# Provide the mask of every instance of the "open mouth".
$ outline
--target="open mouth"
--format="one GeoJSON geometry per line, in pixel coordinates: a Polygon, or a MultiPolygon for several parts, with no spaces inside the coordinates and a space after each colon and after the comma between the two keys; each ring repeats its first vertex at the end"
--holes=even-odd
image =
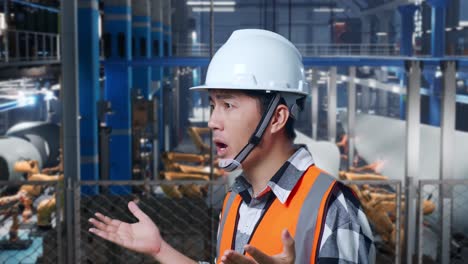
{"type": "Polygon", "coordinates": [[[227,152],[228,145],[220,141],[216,140],[214,140],[214,143],[216,147],[217,155],[221,157],[225,156],[227,152]]]}
{"type": "Polygon", "coordinates": [[[215,147],[223,149],[227,148],[227,145],[223,143],[219,142],[214,144],[217,146],[215,147]]]}

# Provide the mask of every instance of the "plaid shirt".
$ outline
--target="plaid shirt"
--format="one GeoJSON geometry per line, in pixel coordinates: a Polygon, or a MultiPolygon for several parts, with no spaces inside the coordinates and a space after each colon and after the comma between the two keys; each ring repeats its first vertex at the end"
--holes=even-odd
{"type": "MultiPolygon", "coordinates": [[[[331,191],[329,202],[325,210],[326,214],[325,223],[319,243],[320,247],[318,257],[318,263],[348,263],[352,264],[375,263],[375,248],[371,229],[359,202],[350,189],[338,182],[331,191]]],[[[239,210],[239,219],[235,241],[235,250],[243,254],[243,247],[248,241],[258,221],[265,212],[265,208],[270,200],[276,198],[282,203],[286,202],[293,188],[309,166],[314,164],[311,154],[305,147],[300,147],[283,165],[267,184],[266,188],[257,195],[253,195],[251,186],[242,175],[238,177],[232,187],[232,191],[238,193],[243,200],[239,210]]]]}

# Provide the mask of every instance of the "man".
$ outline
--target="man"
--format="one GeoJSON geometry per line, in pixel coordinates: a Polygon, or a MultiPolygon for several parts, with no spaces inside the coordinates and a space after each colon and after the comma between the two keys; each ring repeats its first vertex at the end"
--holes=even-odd
{"type": "MultiPolygon", "coordinates": [[[[371,230],[358,201],[351,191],[315,166],[312,157],[306,148],[294,145],[294,121],[306,95],[306,85],[301,55],[291,43],[280,35],[264,30],[238,30],[233,33],[227,42],[215,55],[209,65],[205,85],[191,88],[209,90],[212,112],[208,125],[213,131],[213,137],[221,167],[228,171],[242,168],[243,174],[237,178],[224,202],[218,233],[218,263],[373,263],[375,252],[371,230]]],[[[157,226],[133,203],[129,203],[129,210],[139,219],[139,223],[129,224],[97,214],[97,219],[89,219],[94,226],[90,231],[104,238],[128,248],[154,256],[160,263],[195,263],[167,244],[161,237],[157,226]]]]}

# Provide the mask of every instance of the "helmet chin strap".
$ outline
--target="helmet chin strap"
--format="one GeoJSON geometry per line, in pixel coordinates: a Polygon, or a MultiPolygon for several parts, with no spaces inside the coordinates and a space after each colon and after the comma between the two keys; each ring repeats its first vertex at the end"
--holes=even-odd
{"type": "Polygon", "coordinates": [[[261,120],[257,126],[255,131],[250,138],[248,143],[244,147],[236,156],[234,159],[219,159],[219,167],[224,170],[230,172],[240,168],[241,164],[254,148],[256,146],[259,144],[268,125],[271,120],[276,109],[279,104],[281,97],[280,93],[276,93],[270,102],[269,106],[264,113],[261,120]]]}

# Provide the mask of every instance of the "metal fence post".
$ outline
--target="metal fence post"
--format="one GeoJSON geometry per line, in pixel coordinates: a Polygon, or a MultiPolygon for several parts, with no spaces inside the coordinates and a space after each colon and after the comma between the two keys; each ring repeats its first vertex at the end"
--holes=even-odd
{"type": "Polygon", "coordinates": [[[417,217],[418,223],[418,228],[417,226],[418,234],[418,241],[417,239],[418,251],[417,249],[418,258],[417,262],[418,264],[422,264],[423,248],[423,231],[424,233],[423,226],[423,210],[424,198],[423,193],[424,183],[421,179],[418,184],[418,196],[417,194],[418,200],[417,198],[418,204],[418,219],[417,217]]]}
{"type": "Polygon", "coordinates": [[[405,233],[406,263],[410,264],[413,263],[415,224],[413,220],[415,215],[414,200],[415,195],[414,180],[418,177],[419,163],[420,135],[420,88],[421,68],[420,61],[407,61],[405,66],[408,74],[407,105],[406,109],[407,113],[406,132],[406,143],[405,182],[405,205],[406,209],[405,224],[405,233]]]}
{"type": "Polygon", "coordinates": [[[312,138],[317,141],[318,127],[318,115],[319,105],[318,107],[319,102],[318,98],[319,94],[318,79],[319,78],[318,69],[313,69],[312,73],[311,92],[311,110],[312,138]]]}
{"type": "Polygon", "coordinates": [[[354,154],[355,121],[356,111],[356,86],[355,82],[356,72],[356,67],[352,65],[349,69],[348,84],[348,115],[347,119],[348,127],[348,164],[347,168],[349,169],[353,166],[354,154]]]}
{"type": "Polygon", "coordinates": [[[63,184],[56,183],[56,216],[57,248],[57,263],[65,263],[64,259],[63,258],[63,246],[62,225],[62,212],[62,198],[65,193],[63,188],[63,184]]]}
{"type": "MultiPolygon", "coordinates": [[[[440,176],[441,184],[444,179],[449,179],[453,178],[453,170],[454,166],[453,162],[454,158],[453,152],[454,152],[455,127],[456,101],[456,61],[445,61],[441,63],[441,68],[443,72],[443,87],[441,101],[442,106],[441,113],[441,125],[440,176]]],[[[450,263],[450,252],[451,220],[447,218],[452,218],[450,207],[453,200],[449,197],[451,192],[447,186],[440,185],[439,192],[440,190],[441,214],[441,250],[440,254],[441,258],[441,263],[450,263]]]]}
{"type": "Polygon", "coordinates": [[[337,75],[337,66],[336,68],[335,66],[330,68],[329,76],[328,81],[328,92],[327,96],[328,100],[328,139],[333,143],[337,142],[336,141],[336,119],[337,97],[337,87],[336,83],[337,75]]]}
{"type": "Polygon", "coordinates": [[[395,264],[400,264],[401,262],[401,239],[400,235],[401,231],[401,197],[402,193],[401,188],[401,182],[398,182],[396,186],[396,200],[397,198],[396,205],[396,224],[395,222],[396,228],[396,239],[395,260],[395,264]]]}
{"type": "Polygon", "coordinates": [[[79,98],[78,93],[78,75],[77,32],[77,0],[61,1],[61,34],[63,41],[64,54],[62,62],[62,86],[68,89],[63,89],[62,102],[63,116],[62,120],[63,128],[63,152],[65,184],[66,188],[65,203],[65,216],[67,240],[67,254],[66,263],[79,263],[75,250],[75,236],[79,234],[74,234],[76,229],[74,199],[76,183],[79,179],[80,175],[80,133],[78,116],[79,114],[78,108],[79,106],[78,102],[79,98]]]}

